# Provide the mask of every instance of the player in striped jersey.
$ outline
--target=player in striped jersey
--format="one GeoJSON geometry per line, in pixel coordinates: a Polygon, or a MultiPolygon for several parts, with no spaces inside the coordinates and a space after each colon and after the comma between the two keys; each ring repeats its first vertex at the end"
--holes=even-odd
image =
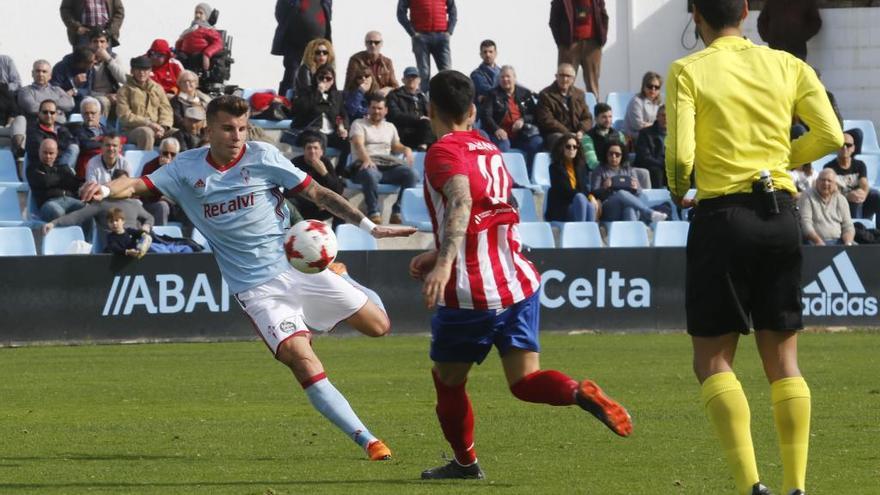
{"type": "Polygon", "coordinates": [[[474,363],[482,363],[493,345],[498,348],[511,393],[523,401],[561,406],[576,404],[595,416],[619,436],[628,436],[632,430],[631,420],[626,410],[590,380],[578,382],[557,370],[540,370],[538,336],[540,275],[532,264],[520,251],[521,244],[517,230],[519,215],[509,200],[513,183],[496,146],[468,128],[475,114],[473,84],[467,76],[455,71],[444,71],[430,80],[432,128],[440,139],[429,149],[425,163],[425,198],[432,219],[436,250],[420,254],[410,262],[410,275],[423,281],[423,294],[428,308],[438,306],[431,322],[432,327],[431,358],[435,362],[432,370],[437,397],[436,412],[445,437],[453,449],[455,458],[447,464],[422,472],[422,479],[460,478],[481,479],[484,475],[477,461],[473,437],[474,416],[465,388],[468,372],[474,363]]]}

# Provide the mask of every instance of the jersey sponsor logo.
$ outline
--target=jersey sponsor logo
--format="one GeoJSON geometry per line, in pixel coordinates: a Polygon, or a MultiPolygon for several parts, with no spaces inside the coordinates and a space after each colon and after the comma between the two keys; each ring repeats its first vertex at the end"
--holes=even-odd
{"type": "Polygon", "coordinates": [[[561,307],[567,303],[578,309],[582,309],[591,307],[620,309],[627,308],[638,309],[649,308],[651,304],[651,284],[646,278],[633,278],[629,279],[622,277],[619,271],[609,271],[603,268],[598,268],[592,280],[580,277],[574,278],[569,281],[567,276],[564,272],[554,269],[545,271],[541,276],[540,299],[542,306],[552,309],[561,307]],[[547,292],[548,287],[555,296],[550,297],[547,292]]]}
{"type": "Polygon", "coordinates": [[[215,297],[218,292],[210,283],[207,275],[199,272],[192,281],[188,281],[176,274],[158,274],[154,276],[136,275],[118,275],[114,277],[102,310],[102,316],[128,316],[138,312],[153,314],[191,313],[203,305],[209,312],[229,312],[229,289],[225,281],[222,281],[219,288],[219,298],[215,297]]]}
{"type": "Polygon", "coordinates": [[[482,141],[473,141],[471,142],[467,142],[468,151],[472,151],[471,152],[480,150],[481,151],[498,151],[497,146],[490,142],[482,141]]]}
{"type": "Polygon", "coordinates": [[[849,257],[845,251],[833,257],[831,264],[819,272],[816,279],[804,287],[802,300],[804,316],[876,316],[878,312],[878,298],[868,294],[849,257]]]}
{"type": "Polygon", "coordinates": [[[204,204],[204,218],[211,218],[254,206],[255,198],[254,192],[246,195],[238,196],[235,199],[221,202],[204,204]]]}
{"type": "Polygon", "coordinates": [[[194,184],[194,188],[205,188],[205,183],[203,179],[199,178],[194,184]]]}

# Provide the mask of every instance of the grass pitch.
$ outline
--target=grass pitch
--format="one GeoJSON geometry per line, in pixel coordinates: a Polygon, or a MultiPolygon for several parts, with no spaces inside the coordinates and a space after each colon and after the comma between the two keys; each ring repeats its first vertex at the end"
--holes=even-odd
{"type": "MultiPolygon", "coordinates": [[[[201,494],[389,493],[420,494],[455,493],[733,494],[733,484],[699,404],[699,390],[690,371],[690,345],[684,334],[625,334],[581,335],[545,334],[542,366],[593,378],[630,409],[636,425],[633,437],[621,440],[581,410],[522,403],[510,396],[496,355],[472,372],[469,388],[476,413],[477,450],[487,481],[423,482],[417,479],[421,470],[442,463],[441,452],[449,452],[433,413],[434,399],[427,355],[428,337],[398,336],[382,339],[352,338],[317,338],[314,344],[336,386],[345,394],[368,426],[394,450],[393,462],[369,463],[361,451],[313,410],[288,371],[272,360],[261,342],[159,345],[0,348],[0,493],[68,494],[87,493],[201,494]]],[[[808,481],[809,494],[880,494],[880,387],[876,354],[880,333],[844,334],[807,334],[801,337],[801,364],[813,394],[813,422],[808,481]]],[[[743,339],[736,368],[750,400],[753,432],[762,479],[779,493],[781,476],[769,395],[751,339],[743,339]]]]}

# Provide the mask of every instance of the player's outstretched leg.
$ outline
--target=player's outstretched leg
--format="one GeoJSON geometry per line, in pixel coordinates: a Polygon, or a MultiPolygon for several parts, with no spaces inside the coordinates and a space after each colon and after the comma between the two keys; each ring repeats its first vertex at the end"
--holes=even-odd
{"type": "Polygon", "coordinates": [[[523,401],[547,404],[556,406],[577,405],[597,418],[617,435],[625,437],[632,433],[632,424],[630,416],[624,407],[606,395],[596,383],[590,380],[585,380],[580,383],[560,371],[539,369],[539,353],[520,349],[509,349],[502,359],[510,388],[514,396],[523,401]]]}
{"type": "Polygon", "coordinates": [[[300,383],[313,407],[356,443],[363,448],[371,460],[386,460],[392,457],[391,451],[366,428],[343,395],[336,389],[326,376],[322,365],[312,349],[306,333],[288,339],[279,346],[277,357],[280,361],[289,366],[300,383]]]}
{"type": "Polygon", "coordinates": [[[466,376],[471,364],[459,363],[444,363],[440,365],[445,373],[435,368],[432,372],[437,398],[436,411],[444,436],[454,451],[454,459],[447,464],[426,470],[421,473],[421,479],[483,479],[485,476],[478,463],[474,447],[474,416],[470,401],[466,391],[466,376]],[[441,379],[440,373],[445,374],[441,379]]]}
{"type": "Polygon", "coordinates": [[[387,313],[381,298],[376,292],[362,285],[349,275],[347,269],[346,265],[340,262],[333,262],[327,268],[332,271],[366,294],[369,300],[379,308],[382,312],[387,313]]]}

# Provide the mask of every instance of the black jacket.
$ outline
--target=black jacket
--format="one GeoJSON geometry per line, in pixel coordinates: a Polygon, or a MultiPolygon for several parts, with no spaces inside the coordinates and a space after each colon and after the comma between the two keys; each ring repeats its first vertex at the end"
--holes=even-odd
{"type": "Polygon", "coordinates": [[[659,168],[661,169],[665,167],[665,144],[666,132],[661,130],[659,122],[655,121],[653,125],[640,131],[636,143],[636,153],[635,166],[645,168],[659,168]]]}
{"type": "Polygon", "coordinates": [[[74,172],[68,167],[64,165],[47,166],[40,162],[33,162],[27,167],[26,176],[38,208],[40,207],[49,199],[66,196],[77,198],[79,188],[83,184],[83,180],[75,176],[74,172]]]}
{"type": "MultiPolygon", "coordinates": [[[[306,163],[304,156],[300,155],[292,160],[293,165],[305,172],[320,185],[329,189],[338,194],[342,194],[345,187],[345,182],[336,175],[333,164],[325,157],[322,160],[327,171],[326,175],[319,175],[314,168],[306,163]]],[[[303,218],[308,219],[326,220],[334,217],[331,213],[300,196],[288,196],[295,204],[303,218]]]]}
{"type": "Polygon", "coordinates": [[[22,114],[21,113],[16,100],[14,92],[9,90],[5,83],[0,83],[0,122],[3,126],[11,118],[22,114]]]}
{"type": "MultiPolygon", "coordinates": [[[[479,109],[479,118],[482,129],[491,135],[501,127],[501,123],[509,111],[508,105],[509,96],[501,87],[494,87],[485,97],[479,109]]],[[[535,110],[537,103],[537,95],[526,88],[516,85],[514,89],[513,97],[526,124],[535,124],[535,110]]]]}
{"type": "Polygon", "coordinates": [[[65,125],[56,124],[53,132],[48,131],[41,127],[38,121],[30,121],[27,126],[25,147],[28,159],[30,163],[37,163],[39,160],[39,150],[41,142],[47,138],[51,138],[56,140],[58,144],[58,152],[59,156],[64,152],[66,148],[77,141],[65,125]]]}
{"type": "Polygon", "coordinates": [[[545,217],[546,221],[566,221],[568,209],[576,193],[589,194],[591,190],[587,168],[584,163],[575,166],[576,186],[572,187],[565,165],[559,161],[550,164],[549,170],[550,180],[545,217]]]}
{"type": "Polygon", "coordinates": [[[402,86],[389,92],[387,99],[388,111],[387,120],[392,123],[399,129],[415,126],[421,118],[428,115],[428,101],[424,93],[419,92],[415,95],[409,94],[403,86],[402,86]]]}
{"type": "Polygon", "coordinates": [[[325,21],[325,33],[315,32],[318,25],[315,19],[304,18],[300,12],[301,0],[276,0],[275,17],[278,24],[274,34],[271,49],[271,55],[285,55],[296,52],[296,46],[300,51],[313,38],[322,37],[332,41],[331,32],[332,0],[320,0],[321,7],[325,21]]]}
{"type": "Polygon", "coordinates": [[[348,128],[348,120],[344,110],[342,93],[334,88],[330,90],[326,99],[315,86],[302,94],[297,94],[293,104],[294,116],[291,127],[295,129],[320,129],[322,121],[321,115],[325,113],[335,131],[337,120],[342,119],[344,127],[348,128]]]}

